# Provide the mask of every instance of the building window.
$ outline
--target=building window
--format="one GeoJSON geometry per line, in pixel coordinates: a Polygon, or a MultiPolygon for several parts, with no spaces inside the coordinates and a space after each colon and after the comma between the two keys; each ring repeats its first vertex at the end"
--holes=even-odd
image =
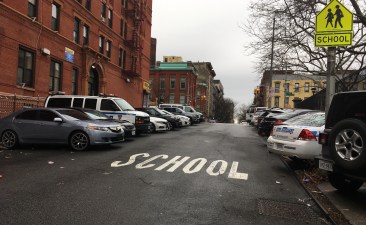
{"type": "Polygon", "coordinates": [[[275,83],[275,93],[279,93],[280,91],[280,83],[276,82],[278,83],[275,83]]]}
{"type": "Polygon", "coordinates": [[[89,43],[89,26],[85,25],[83,27],[83,45],[87,46],[89,43]]]}
{"type": "Polygon", "coordinates": [[[103,36],[99,36],[99,52],[102,54],[104,54],[104,37],[103,36]]]}
{"type": "Polygon", "coordinates": [[[160,78],[160,89],[163,90],[165,89],[165,78],[160,78]]]}
{"type": "Polygon", "coordinates": [[[78,18],[74,18],[74,29],[73,34],[74,42],[78,44],[79,44],[80,40],[80,20],[78,18]]]}
{"type": "Polygon", "coordinates": [[[284,83],[284,90],[285,92],[289,92],[289,83],[284,83]]]}
{"type": "Polygon", "coordinates": [[[120,48],[119,51],[119,65],[123,70],[125,67],[126,55],[126,51],[124,49],[120,48]]]}
{"type": "Polygon", "coordinates": [[[181,78],[180,81],[180,88],[181,90],[185,90],[186,88],[186,78],[181,78]]]}
{"type": "Polygon", "coordinates": [[[126,38],[127,34],[127,22],[126,20],[122,18],[121,20],[120,29],[120,35],[124,38],[126,38]]]}
{"type": "Polygon", "coordinates": [[[185,104],[185,95],[180,95],[180,104],[185,104]]]}
{"type": "Polygon", "coordinates": [[[108,40],[106,43],[106,53],[108,58],[112,57],[111,56],[111,41],[108,40]]]}
{"type": "Polygon", "coordinates": [[[28,0],[28,16],[31,17],[37,17],[37,9],[38,7],[37,0],[28,0]]]}
{"type": "Polygon", "coordinates": [[[86,0],[85,3],[85,8],[90,11],[91,9],[91,0],[86,0]]]}
{"type": "Polygon", "coordinates": [[[299,92],[299,83],[295,83],[294,91],[297,92],[299,92]]]}
{"type": "Polygon", "coordinates": [[[51,60],[50,77],[49,86],[49,90],[52,91],[61,91],[61,86],[62,72],[62,68],[61,63],[53,60],[51,60]]]}
{"type": "Polygon", "coordinates": [[[169,101],[169,103],[174,103],[174,101],[175,97],[174,94],[170,94],[169,101]]]}
{"type": "Polygon", "coordinates": [[[363,85],[363,90],[366,90],[366,82],[364,82],[363,85]]]}
{"type": "Polygon", "coordinates": [[[60,6],[55,3],[53,3],[52,6],[52,20],[51,29],[54,31],[59,31],[60,19],[60,6]]]}
{"type": "Polygon", "coordinates": [[[275,96],[274,101],[275,99],[274,106],[275,107],[279,107],[279,103],[280,97],[279,96],[275,96]]]}
{"type": "Polygon", "coordinates": [[[18,62],[17,81],[17,85],[23,86],[26,87],[34,87],[33,83],[34,77],[34,53],[21,48],[19,49],[18,58],[18,62]]]}
{"type": "Polygon", "coordinates": [[[289,97],[285,97],[284,102],[285,106],[283,107],[286,107],[289,103],[289,97]]]}
{"type": "Polygon", "coordinates": [[[104,23],[106,19],[106,12],[107,6],[106,8],[106,3],[102,2],[102,5],[101,18],[104,23]]]}
{"type": "Polygon", "coordinates": [[[170,89],[175,89],[176,79],[174,78],[170,78],[170,89]]]}
{"type": "Polygon", "coordinates": [[[111,29],[113,25],[113,10],[112,9],[108,9],[108,25],[111,29]]]}
{"type": "Polygon", "coordinates": [[[122,5],[125,10],[127,7],[127,0],[122,0],[122,5]]]}
{"type": "Polygon", "coordinates": [[[309,92],[309,82],[305,82],[304,90],[305,92],[309,92]]]}
{"type": "Polygon", "coordinates": [[[78,70],[77,68],[73,68],[72,73],[72,95],[77,95],[78,93],[78,70]]]}

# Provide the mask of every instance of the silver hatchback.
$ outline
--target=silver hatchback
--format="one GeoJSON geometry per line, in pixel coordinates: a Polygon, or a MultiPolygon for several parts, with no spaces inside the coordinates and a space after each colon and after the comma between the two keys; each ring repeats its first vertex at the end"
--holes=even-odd
{"type": "Polygon", "coordinates": [[[74,109],[54,108],[32,108],[18,111],[0,120],[0,139],[3,146],[9,149],[15,148],[20,144],[68,144],[74,150],[78,151],[87,149],[90,145],[111,144],[124,141],[124,133],[123,129],[119,123],[106,121],[92,120],[83,113],[74,109]]]}

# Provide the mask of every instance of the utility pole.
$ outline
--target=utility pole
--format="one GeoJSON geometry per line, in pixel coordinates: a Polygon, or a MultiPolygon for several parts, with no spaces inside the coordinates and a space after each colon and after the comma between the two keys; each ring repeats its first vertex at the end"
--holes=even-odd
{"type": "Polygon", "coordinates": [[[272,84],[273,68],[274,50],[274,45],[275,27],[275,21],[276,19],[274,15],[273,20],[272,34],[271,47],[271,53],[270,70],[270,81],[268,93],[268,108],[271,108],[272,106],[271,100],[272,100],[271,94],[272,88],[272,84]]]}
{"type": "Polygon", "coordinates": [[[328,113],[329,108],[332,98],[335,93],[335,67],[336,51],[336,47],[328,47],[327,62],[327,77],[326,90],[326,94],[325,111],[327,117],[328,113]]]}

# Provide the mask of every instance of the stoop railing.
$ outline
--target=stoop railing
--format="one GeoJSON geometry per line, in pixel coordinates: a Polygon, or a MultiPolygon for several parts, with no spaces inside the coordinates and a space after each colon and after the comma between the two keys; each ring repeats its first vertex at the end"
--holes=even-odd
{"type": "Polygon", "coordinates": [[[0,92],[0,118],[2,118],[16,111],[21,109],[28,108],[43,107],[44,105],[45,97],[36,97],[17,95],[13,94],[3,93],[0,92]]]}

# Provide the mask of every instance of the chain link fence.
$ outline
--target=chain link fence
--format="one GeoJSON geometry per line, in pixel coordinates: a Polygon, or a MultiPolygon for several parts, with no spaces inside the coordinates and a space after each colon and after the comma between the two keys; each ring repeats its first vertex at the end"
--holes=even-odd
{"type": "Polygon", "coordinates": [[[45,97],[36,97],[17,95],[13,94],[3,93],[0,92],[0,118],[2,118],[16,111],[21,109],[28,108],[43,107],[44,105],[45,97]]]}

